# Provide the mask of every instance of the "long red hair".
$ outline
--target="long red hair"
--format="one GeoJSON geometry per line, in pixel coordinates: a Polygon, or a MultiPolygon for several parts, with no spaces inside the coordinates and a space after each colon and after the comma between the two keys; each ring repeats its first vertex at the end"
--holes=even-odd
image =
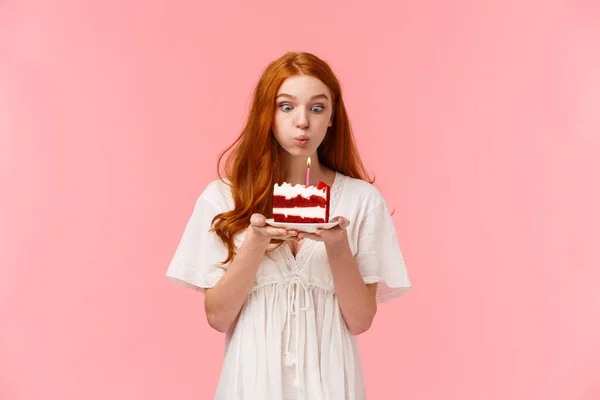
{"type": "Polygon", "coordinates": [[[329,65],[324,61],[310,53],[289,52],[267,65],[253,93],[253,98],[246,124],[238,138],[219,157],[217,167],[219,178],[223,180],[219,167],[225,154],[231,150],[225,164],[225,176],[229,179],[234,203],[234,209],[217,215],[213,220],[213,229],[228,248],[228,257],[223,264],[232,260],[235,254],[234,236],[249,226],[252,213],[259,213],[268,218],[272,218],[272,191],[274,183],[282,183],[286,172],[279,156],[282,149],[272,133],[272,126],[276,109],[276,95],[282,83],[288,78],[298,75],[309,75],[321,80],[329,89],[332,95],[333,115],[332,124],[317,151],[319,162],[326,167],[350,177],[364,180],[373,183],[369,178],[358,153],[342,95],[339,82],[329,65]]]}

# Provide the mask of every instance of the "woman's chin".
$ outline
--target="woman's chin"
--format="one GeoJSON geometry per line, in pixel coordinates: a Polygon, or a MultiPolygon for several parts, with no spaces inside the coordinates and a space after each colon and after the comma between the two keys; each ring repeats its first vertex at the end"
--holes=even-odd
{"type": "Polygon", "coordinates": [[[290,156],[299,157],[308,157],[315,153],[313,149],[305,148],[294,147],[292,148],[284,148],[284,151],[290,155],[290,156]]]}

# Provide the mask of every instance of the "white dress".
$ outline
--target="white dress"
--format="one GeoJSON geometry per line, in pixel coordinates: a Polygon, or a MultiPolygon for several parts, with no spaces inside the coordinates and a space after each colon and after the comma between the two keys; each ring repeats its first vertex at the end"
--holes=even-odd
{"type": "MultiPolygon", "coordinates": [[[[237,322],[226,332],[224,362],[214,398],[218,400],[276,400],[287,399],[328,400],[365,399],[366,395],[360,356],[355,337],[349,331],[341,314],[324,245],[322,242],[305,239],[295,258],[287,243],[264,256],[258,269],[255,281],[240,312],[237,322]]],[[[331,216],[345,216],[351,223],[347,229],[350,246],[365,283],[378,282],[377,303],[387,301],[410,289],[411,285],[397,239],[395,227],[386,203],[377,188],[367,182],[337,173],[331,189],[331,216]]],[[[217,283],[229,265],[218,264],[227,258],[227,249],[214,232],[209,232],[212,219],[217,214],[234,208],[229,186],[219,179],[209,184],[199,197],[166,274],[168,278],[201,292],[217,283]]],[[[240,246],[246,233],[242,233],[235,238],[236,245],[240,246]]]]}

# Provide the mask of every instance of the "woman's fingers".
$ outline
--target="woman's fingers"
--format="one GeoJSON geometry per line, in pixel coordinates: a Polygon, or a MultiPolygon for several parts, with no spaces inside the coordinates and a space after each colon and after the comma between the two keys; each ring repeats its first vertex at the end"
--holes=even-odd
{"type": "Polygon", "coordinates": [[[278,239],[284,238],[287,239],[292,238],[297,236],[297,233],[293,231],[288,231],[282,228],[277,228],[269,226],[256,226],[254,229],[260,234],[267,237],[278,239]]]}
{"type": "Polygon", "coordinates": [[[316,234],[304,232],[301,232],[298,237],[298,239],[309,239],[317,241],[321,240],[322,238],[321,236],[316,234]]]}
{"type": "Polygon", "coordinates": [[[315,233],[300,232],[297,239],[302,239],[306,238],[318,241],[331,242],[336,241],[341,238],[345,235],[346,228],[350,225],[350,221],[342,216],[332,218],[332,220],[337,220],[339,224],[329,229],[323,229],[321,228],[317,229],[315,233]]]}
{"type": "Polygon", "coordinates": [[[292,236],[284,229],[279,229],[272,231],[271,235],[272,234],[274,236],[283,236],[287,237],[292,236]]]}
{"type": "Polygon", "coordinates": [[[342,229],[346,229],[350,224],[349,220],[343,217],[340,217],[339,220],[339,227],[342,229]]]}
{"type": "Polygon", "coordinates": [[[290,238],[295,238],[298,234],[297,232],[293,231],[289,231],[283,230],[283,233],[282,231],[281,236],[284,236],[289,239],[290,238]]]}
{"type": "Polygon", "coordinates": [[[258,213],[253,213],[250,219],[250,221],[251,225],[256,226],[265,226],[266,224],[266,219],[262,214],[258,213]]]}
{"type": "Polygon", "coordinates": [[[338,225],[335,226],[338,227],[343,230],[344,229],[345,229],[350,225],[350,221],[347,219],[341,216],[338,216],[331,218],[330,221],[336,220],[338,221],[338,225]]]}
{"type": "Polygon", "coordinates": [[[255,213],[251,215],[250,222],[255,232],[263,236],[268,237],[275,239],[289,239],[298,237],[298,232],[294,230],[287,230],[283,228],[279,228],[267,225],[265,216],[259,213],[255,213]]]}

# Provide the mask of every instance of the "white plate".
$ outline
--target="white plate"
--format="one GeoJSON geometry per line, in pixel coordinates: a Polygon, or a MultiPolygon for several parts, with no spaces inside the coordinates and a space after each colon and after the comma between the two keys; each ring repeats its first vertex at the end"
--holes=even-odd
{"type": "Polygon", "coordinates": [[[319,229],[329,229],[337,225],[338,225],[338,220],[326,223],[294,223],[280,222],[276,222],[272,219],[266,219],[266,223],[271,226],[283,228],[289,230],[295,230],[301,232],[311,233],[315,233],[319,229]]]}

